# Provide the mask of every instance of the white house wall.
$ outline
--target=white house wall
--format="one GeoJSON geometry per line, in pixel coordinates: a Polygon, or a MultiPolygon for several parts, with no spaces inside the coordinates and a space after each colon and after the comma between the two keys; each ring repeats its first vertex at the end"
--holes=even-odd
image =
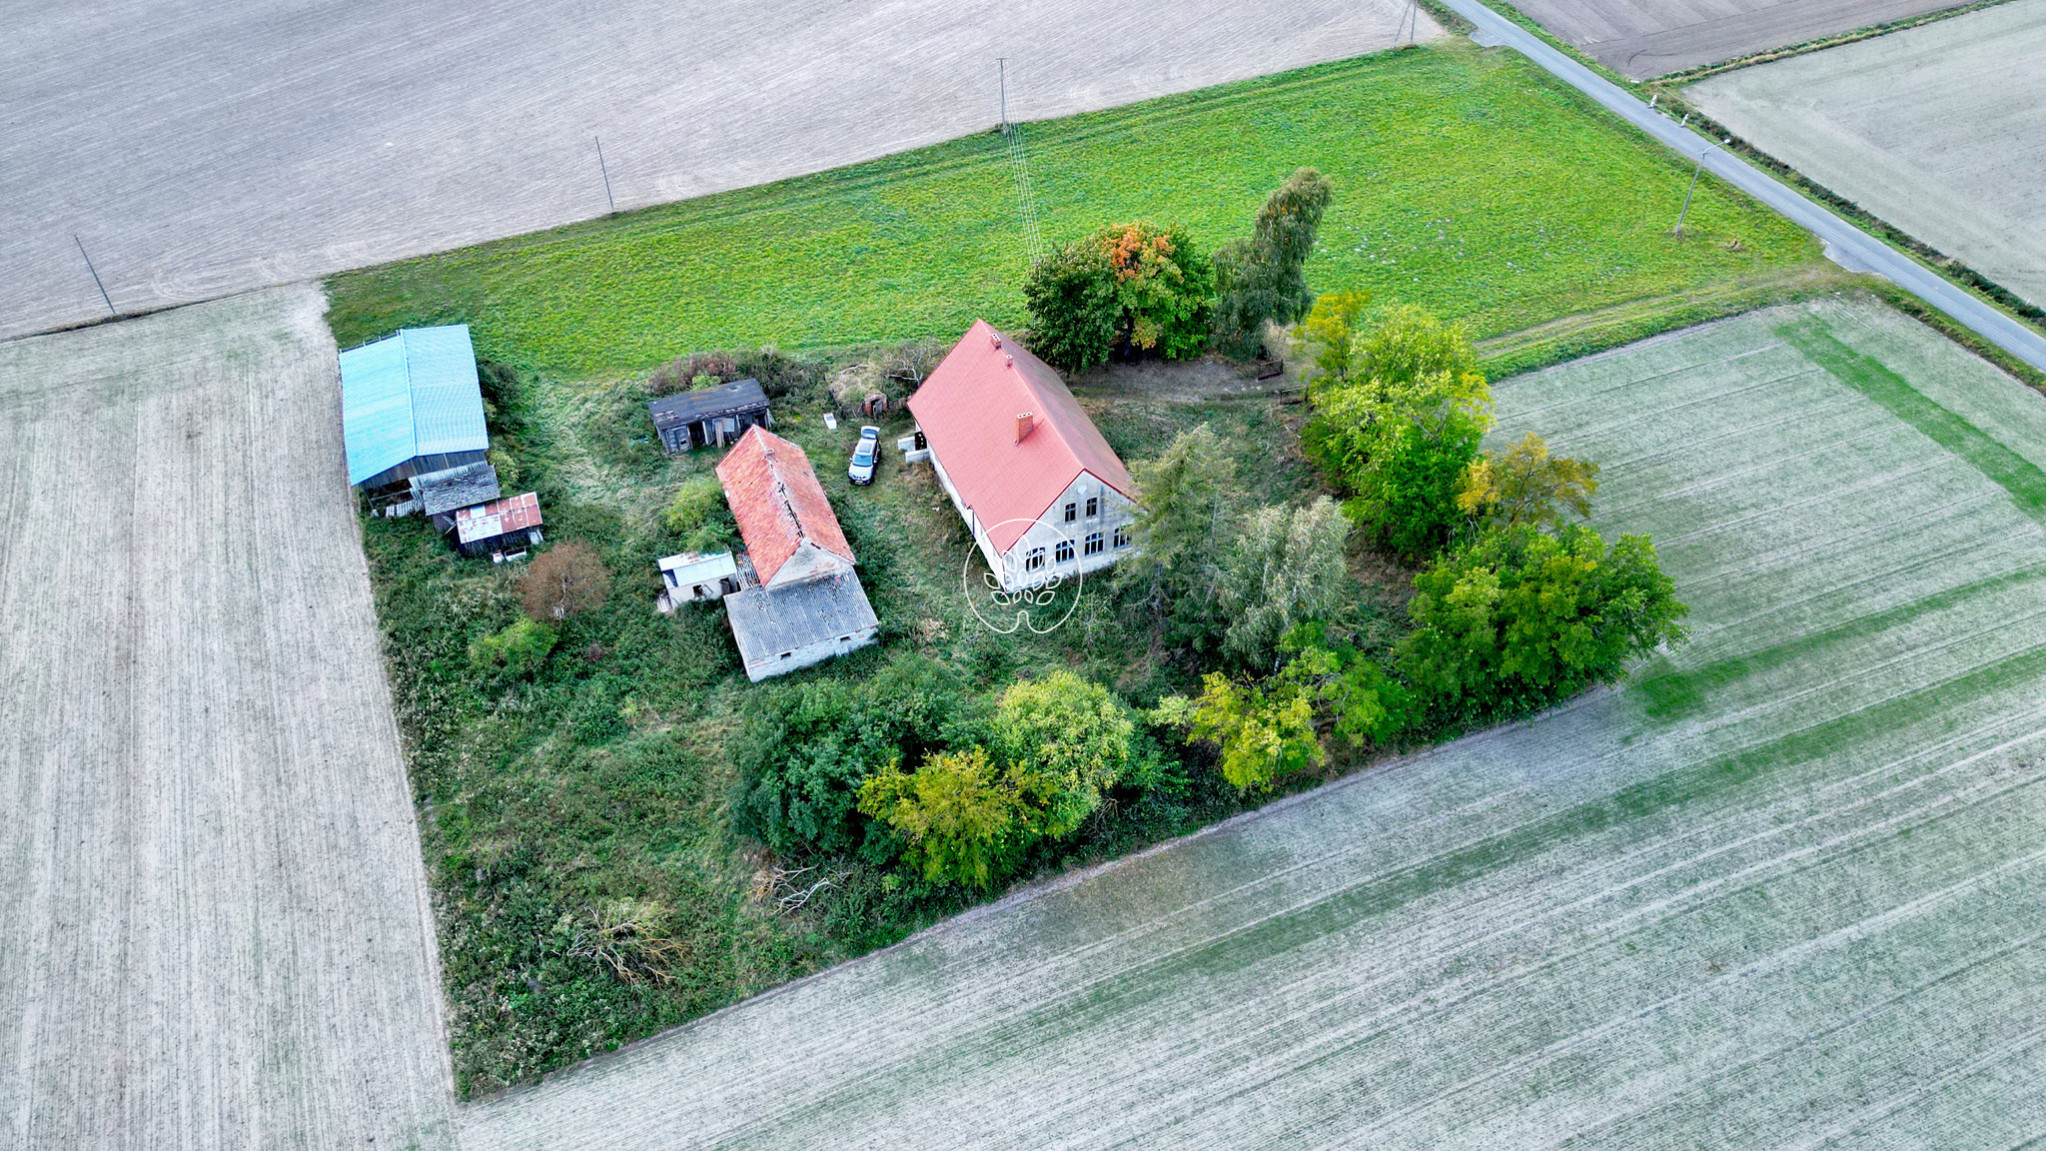
{"type": "Polygon", "coordinates": [[[941,486],[969,528],[990,570],[999,574],[1004,590],[1011,591],[1043,582],[1054,576],[1068,576],[1101,570],[1134,551],[1133,546],[1117,550],[1113,545],[1114,529],[1130,524],[1136,514],[1134,503],[1088,471],[1082,471],[1011,547],[1005,555],[996,549],[980,517],[964,503],[935,450],[929,457],[941,486]],[[1103,532],[1104,551],[1092,556],[1084,554],[1084,537],[1093,530],[1103,532]],[[1027,555],[1035,547],[1045,548],[1046,565],[1038,571],[1024,571],[1027,555]],[[1058,541],[1070,537],[1074,547],[1074,560],[1062,564],[1054,562],[1058,541]],[[1097,515],[1089,518],[1084,512],[1088,495],[1098,495],[1102,501],[1097,515]],[[1068,526],[1063,520],[1063,508],[1069,502],[1077,503],[1078,520],[1068,526]]]}
{"type": "Polygon", "coordinates": [[[751,682],[756,682],[809,667],[874,643],[878,635],[878,626],[855,632],[848,641],[834,637],[797,649],[786,660],[776,653],[756,663],[746,663],[745,669],[751,682]]]}
{"type": "Polygon", "coordinates": [[[1130,524],[1136,511],[1133,502],[1085,470],[1039,516],[1037,521],[1008,549],[1000,570],[1005,590],[1014,590],[1043,582],[1055,576],[1069,577],[1106,568],[1130,553],[1132,548],[1116,549],[1113,544],[1115,528],[1130,524]],[[1103,551],[1091,556],[1084,554],[1085,537],[1096,530],[1102,534],[1103,551]],[[1035,571],[1024,570],[1028,555],[1034,548],[1044,548],[1045,566],[1035,571]],[[1075,552],[1072,560],[1062,564],[1054,561],[1060,540],[1071,540],[1075,552]],[[1085,515],[1086,500],[1091,494],[1102,499],[1097,516],[1085,515]],[[1077,519],[1070,524],[1063,521],[1065,504],[1076,503],[1077,519]]]}

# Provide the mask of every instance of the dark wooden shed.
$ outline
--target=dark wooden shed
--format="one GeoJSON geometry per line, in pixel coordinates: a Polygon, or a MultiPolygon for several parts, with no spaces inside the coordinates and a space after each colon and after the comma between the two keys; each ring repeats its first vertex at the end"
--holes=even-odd
{"type": "Polygon", "coordinates": [[[753,426],[773,427],[767,397],[756,379],[748,378],[716,387],[665,397],[649,402],[648,408],[665,450],[670,454],[710,445],[727,446],[753,426]]]}

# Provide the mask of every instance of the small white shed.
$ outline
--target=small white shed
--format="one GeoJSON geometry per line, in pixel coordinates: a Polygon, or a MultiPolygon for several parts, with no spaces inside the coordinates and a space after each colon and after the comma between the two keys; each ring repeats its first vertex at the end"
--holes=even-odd
{"type": "Polygon", "coordinates": [[[737,564],[729,550],[711,553],[681,553],[660,559],[657,564],[662,574],[664,589],[657,608],[665,614],[683,603],[720,599],[725,595],[741,590],[737,564]]]}

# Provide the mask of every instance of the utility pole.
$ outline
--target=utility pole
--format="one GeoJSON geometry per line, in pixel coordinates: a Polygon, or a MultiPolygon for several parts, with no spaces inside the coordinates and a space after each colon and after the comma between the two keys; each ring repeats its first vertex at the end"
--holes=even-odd
{"type": "Polygon", "coordinates": [[[1712,144],[1699,154],[1696,168],[1681,209],[1679,219],[1673,231],[1674,235],[1680,236],[1689,205],[1702,172],[1703,161],[1710,152],[1718,148],[1720,144],[1712,144]]]}
{"type": "Polygon", "coordinates": [[[1001,131],[1006,137],[1009,133],[1009,126],[1006,116],[1006,91],[1005,68],[1006,58],[998,58],[998,72],[1000,87],[1001,113],[1001,131]]]}
{"type": "Polygon", "coordinates": [[[118,318],[118,313],[112,304],[110,298],[87,253],[77,233],[74,233],[74,242],[81,253],[109,311],[111,317],[118,318]]]}
{"type": "Polygon", "coordinates": [[[600,164],[600,173],[602,174],[611,214],[615,214],[617,210],[611,186],[608,177],[608,172],[603,156],[600,137],[592,136],[595,141],[597,153],[600,164]]]}

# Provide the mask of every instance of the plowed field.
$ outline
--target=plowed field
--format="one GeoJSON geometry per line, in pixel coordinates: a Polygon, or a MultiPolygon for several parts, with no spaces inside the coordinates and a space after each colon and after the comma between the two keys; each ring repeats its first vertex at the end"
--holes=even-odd
{"type": "Polygon", "coordinates": [[[362,548],[342,466],[336,355],[316,287],[250,294],[119,324],[0,345],[0,1146],[12,1149],[183,1148],[216,1150],[448,1148],[451,1088],[419,846],[384,674],[362,548]]]}

